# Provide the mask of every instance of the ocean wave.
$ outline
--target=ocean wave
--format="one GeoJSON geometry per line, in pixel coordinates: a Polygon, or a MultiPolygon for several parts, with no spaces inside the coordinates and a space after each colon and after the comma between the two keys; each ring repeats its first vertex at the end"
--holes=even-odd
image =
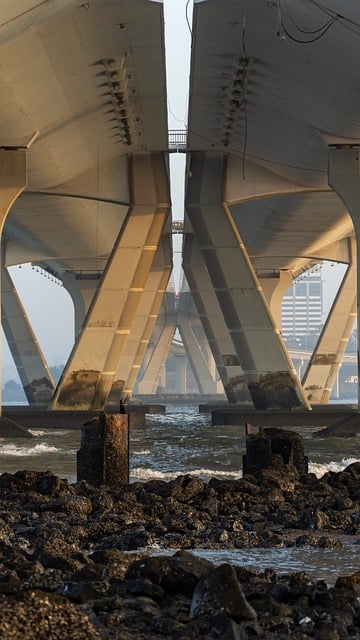
{"type": "Polygon", "coordinates": [[[315,474],[319,478],[329,471],[334,472],[339,472],[344,470],[348,466],[356,462],[360,462],[359,458],[347,457],[349,458],[344,458],[340,461],[333,461],[326,463],[315,463],[309,462],[309,472],[315,474]]]}
{"type": "Polygon", "coordinates": [[[182,470],[182,472],[176,471],[170,471],[164,472],[148,468],[137,467],[137,468],[130,469],[130,477],[131,481],[141,481],[145,482],[149,480],[156,479],[168,481],[176,478],[181,475],[189,474],[193,476],[199,477],[207,481],[212,478],[237,479],[242,476],[242,471],[224,471],[209,469],[182,470]]]}
{"type": "Polygon", "coordinates": [[[150,455],[151,453],[152,452],[148,449],[143,449],[141,450],[133,450],[131,453],[131,455],[138,456],[150,455]]]}
{"type": "MultiPolygon", "coordinates": [[[[162,471],[146,467],[138,467],[130,469],[130,481],[140,481],[145,482],[154,479],[158,479],[168,481],[173,479],[181,475],[189,474],[201,478],[206,481],[212,478],[225,479],[238,479],[242,477],[242,470],[229,471],[225,471],[210,469],[185,469],[180,472],[179,470],[173,471],[162,471]]],[[[317,478],[321,478],[326,473],[330,471],[335,472],[339,472],[343,470],[352,463],[360,462],[358,458],[352,457],[348,457],[338,461],[333,461],[326,463],[317,463],[309,462],[309,472],[315,474],[317,478]]]]}
{"type": "Polygon", "coordinates": [[[27,430],[33,435],[36,436],[41,436],[45,435],[45,431],[43,430],[31,429],[31,428],[27,430]]]}
{"type": "Polygon", "coordinates": [[[12,444],[0,445],[0,456],[25,457],[36,456],[59,451],[56,447],[48,445],[44,443],[39,443],[32,447],[22,447],[12,444]]]}

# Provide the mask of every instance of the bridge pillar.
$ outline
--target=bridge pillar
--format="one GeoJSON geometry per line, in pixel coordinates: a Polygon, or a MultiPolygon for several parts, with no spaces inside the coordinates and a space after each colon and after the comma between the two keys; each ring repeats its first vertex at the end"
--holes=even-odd
{"type": "Polygon", "coordinates": [[[71,298],[74,306],[74,329],[75,337],[79,335],[86,315],[96,291],[99,280],[94,278],[87,278],[82,280],[77,279],[77,275],[74,272],[62,273],[61,278],[64,286],[71,298]]]}
{"type": "Polygon", "coordinates": [[[228,207],[226,187],[226,158],[224,154],[212,152],[191,153],[186,203],[187,213],[194,233],[197,239],[230,335],[245,377],[255,408],[260,409],[269,409],[281,406],[288,409],[304,406],[310,409],[292,362],[268,308],[265,298],[252,265],[228,207]]]}
{"type": "MultiPolygon", "coordinates": [[[[360,302],[360,150],[359,145],[350,147],[339,145],[329,147],[328,164],[328,178],[329,184],[338,195],[344,203],[352,219],[356,236],[357,253],[356,258],[357,266],[356,270],[357,284],[356,288],[357,294],[357,330],[358,338],[360,335],[360,312],[359,308],[360,302]]],[[[358,341],[358,399],[360,396],[360,370],[359,347],[359,339],[358,341]]]]}
{"type": "MultiPolygon", "coordinates": [[[[176,328],[175,310],[166,301],[170,294],[166,293],[164,302],[166,309],[166,313],[160,315],[164,317],[164,324],[161,326],[157,324],[153,332],[151,339],[152,344],[149,343],[148,352],[145,357],[145,365],[142,377],[137,386],[137,392],[140,394],[149,395],[158,392],[164,392],[166,388],[166,381],[165,364],[175,332],[176,328]]],[[[174,294],[171,294],[172,299],[174,294]]]]}
{"type": "MultiPolygon", "coordinates": [[[[170,201],[167,168],[164,155],[160,153],[149,154],[141,153],[132,156],[129,160],[129,179],[131,195],[131,204],[129,210],[114,246],[102,278],[93,299],[72,353],[64,371],[54,397],[53,408],[60,409],[73,409],[86,408],[90,410],[102,410],[115,380],[117,370],[124,355],[132,325],[136,318],[139,306],[154,259],[170,210],[170,201]]],[[[122,389],[125,379],[120,384],[122,389]]]]}
{"type": "Polygon", "coordinates": [[[187,314],[178,313],[178,329],[184,345],[185,351],[195,378],[200,393],[205,394],[215,394],[217,389],[216,381],[211,374],[208,363],[202,351],[197,337],[194,332],[194,329],[187,314]]]}
{"type": "Polygon", "coordinates": [[[356,289],[356,237],[350,237],[345,239],[348,245],[349,264],[329,313],[327,319],[309,363],[302,381],[304,389],[310,404],[324,404],[328,402],[342,362],[343,356],[356,320],[356,306],[357,302],[356,289]]]}
{"type": "Polygon", "coordinates": [[[2,324],[6,338],[26,396],[30,406],[47,406],[51,401],[55,385],[53,378],[19,297],[14,284],[6,267],[3,266],[1,272],[1,296],[2,324]]]}
{"type": "Polygon", "coordinates": [[[293,279],[291,271],[280,271],[278,275],[273,277],[259,278],[260,284],[270,309],[272,315],[278,328],[281,328],[281,306],[282,300],[287,290],[292,284],[293,279]]]}
{"type": "Polygon", "coordinates": [[[183,255],[183,268],[190,290],[207,338],[228,402],[233,403],[252,404],[252,400],[248,390],[244,374],[227,326],[207,268],[204,261],[196,238],[193,234],[187,233],[184,238],[183,255]]]}
{"type": "MultiPolygon", "coordinates": [[[[13,204],[26,187],[27,183],[27,173],[26,169],[27,149],[3,149],[0,149],[0,221],[1,237],[6,218],[13,204]]],[[[2,403],[1,399],[2,387],[2,377],[0,372],[0,414],[2,403]]],[[[2,254],[0,257],[0,265],[3,264],[2,254]]],[[[1,254],[4,248],[1,247],[1,254]]]]}
{"type": "Polygon", "coordinates": [[[176,368],[175,373],[175,393],[180,394],[186,394],[187,390],[186,379],[186,358],[185,354],[176,354],[175,359],[176,368]]]}
{"type": "Polygon", "coordinates": [[[120,397],[124,402],[128,402],[137,379],[139,372],[161,305],[165,293],[172,267],[171,243],[170,235],[164,235],[160,240],[156,255],[145,285],[143,294],[139,303],[135,319],[130,328],[128,339],[124,352],[116,371],[115,381],[108,398],[107,405],[113,405],[118,406],[120,397]]]}

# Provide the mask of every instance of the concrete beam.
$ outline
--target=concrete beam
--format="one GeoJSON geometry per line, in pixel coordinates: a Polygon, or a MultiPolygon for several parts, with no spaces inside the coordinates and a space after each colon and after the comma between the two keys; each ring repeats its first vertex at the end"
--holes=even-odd
{"type": "Polygon", "coordinates": [[[228,206],[241,202],[287,194],[303,193],[315,191],[315,189],[299,183],[293,182],[266,168],[247,159],[245,165],[243,163],[243,158],[238,155],[230,155],[228,157],[226,181],[227,189],[227,202],[228,206]],[[244,174],[246,179],[242,179],[244,174]]]}
{"type": "Polygon", "coordinates": [[[18,295],[14,284],[7,269],[3,267],[1,271],[1,296],[2,326],[18,373],[30,406],[47,406],[51,401],[55,386],[53,378],[24,308],[18,295]]]}
{"type": "MultiPolygon", "coordinates": [[[[356,245],[356,261],[357,265],[356,270],[357,314],[357,329],[358,337],[360,334],[360,315],[359,311],[360,299],[360,150],[359,145],[349,146],[338,145],[329,147],[328,156],[328,176],[329,184],[343,201],[353,222],[357,242],[356,245]]],[[[360,376],[359,343],[358,346],[358,398],[360,394],[360,376]]]]}
{"type": "MultiPolygon", "coordinates": [[[[27,149],[0,149],[0,235],[2,236],[5,222],[8,214],[13,204],[26,187],[27,183],[27,149]]],[[[0,414],[2,403],[1,399],[2,387],[2,377],[0,372],[0,414]]],[[[3,265],[2,254],[0,257],[0,265],[3,265]]],[[[3,247],[1,242],[1,253],[3,253],[3,247]]]]}
{"type": "Polygon", "coordinates": [[[200,393],[207,394],[216,394],[217,390],[216,382],[210,371],[209,365],[200,346],[198,339],[194,332],[194,328],[189,321],[187,314],[178,313],[178,329],[184,345],[185,351],[193,372],[200,393]]]}
{"type": "Polygon", "coordinates": [[[147,279],[134,321],[131,326],[127,343],[116,373],[114,384],[108,398],[107,405],[119,406],[120,397],[125,404],[130,399],[156,320],[158,316],[169,279],[172,267],[171,235],[164,235],[160,241],[153,264],[147,279]]]}
{"type": "Polygon", "coordinates": [[[356,305],[357,301],[356,290],[356,241],[354,237],[347,239],[349,245],[350,263],[335,298],[303,379],[302,383],[308,399],[311,404],[326,404],[329,400],[336,377],[340,368],[345,350],[356,320],[356,305]]]}
{"type": "Polygon", "coordinates": [[[117,369],[124,355],[132,324],[135,320],[140,302],[170,210],[170,201],[167,168],[163,154],[152,154],[140,153],[132,156],[129,160],[129,180],[131,187],[131,205],[124,224],[115,243],[104,274],[89,309],[81,331],[57,389],[54,399],[53,408],[63,409],[86,408],[93,410],[102,410],[106,402],[115,378],[117,369]]]}
{"type": "MultiPolygon", "coordinates": [[[[152,346],[149,345],[148,354],[145,355],[145,365],[143,374],[137,385],[137,392],[141,395],[148,395],[157,393],[161,384],[161,380],[166,361],[176,329],[176,319],[174,309],[168,311],[164,314],[165,320],[165,324],[160,328],[155,327],[157,335],[152,346]]],[[[151,341],[154,341],[152,336],[151,341]]],[[[155,332],[154,330],[153,337],[155,332]]]]}
{"type": "Polygon", "coordinates": [[[183,255],[183,269],[206,336],[215,361],[216,366],[226,394],[228,401],[232,403],[239,403],[252,404],[252,402],[242,368],[227,326],[214,288],[195,235],[186,233],[184,240],[183,255]]]}
{"type": "Polygon", "coordinates": [[[284,296],[288,288],[292,285],[293,277],[291,271],[280,271],[277,276],[266,278],[258,278],[273,318],[278,328],[281,329],[281,304],[284,296]]]}
{"type": "Polygon", "coordinates": [[[293,364],[270,312],[256,275],[227,205],[226,176],[226,159],[223,154],[211,152],[192,153],[187,190],[186,209],[208,271],[230,335],[243,371],[255,408],[263,408],[270,409],[281,406],[290,409],[301,407],[310,409],[293,364]]]}

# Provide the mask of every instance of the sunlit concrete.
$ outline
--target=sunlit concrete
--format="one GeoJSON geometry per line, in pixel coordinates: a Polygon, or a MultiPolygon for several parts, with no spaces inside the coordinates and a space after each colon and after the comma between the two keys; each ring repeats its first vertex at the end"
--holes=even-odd
{"type": "MultiPolygon", "coordinates": [[[[356,256],[353,261],[356,262],[357,284],[356,290],[357,296],[357,325],[358,337],[360,334],[360,316],[359,312],[360,298],[360,247],[359,243],[360,239],[360,173],[359,169],[360,155],[360,144],[357,145],[347,146],[338,145],[329,147],[329,183],[342,199],[346,206],[351,216],[353,222],[356,235],[356,256]]],[[[358,368],[359,366],[359,344],[358,346],[358,368]]],[[[360,385],[360,375],[358,375],[358,385],[360,385]]]]}
{"type": "MultiPolygon", "coordinates": [[[[0,184],[2,192],[1,208],[13,204],[5,223],[6,250],[3,262],[5,266],[30,262],[43,268],[64,282],[75,303],[75,332],[79,339],[121,229],[128,228],[129,208],[133,201],[128,168],[132,157],[156,153],[166,167],[168,139],[163,18],[163,4],[144,0],[104,0],[100,2],[80,3],[70,0],[39,3],[16,0],[1,10],[0,128],[1,166],[6,174],[5,154],[27,159],[26,176],[24,167],[20,187],[14,197],[7,197],[6,185],[0,184]]],[[[158,178],[168,189],[168,168],[158,178]]],[[[167,194],[157,202],[169,210],[169,198],[167,194]]],[[[162,234],[155,234],[148,242],[155,247],[162,234]]],[[[104,354],[92,365],[98,370],[104,354]]],[[[150,256],[154,248],[144,254],[150,256]]]]}
{"type": "Polygon", "coordinates": [[[311,404],[322,404],[328,402],[350,337],[356,321],[357,307],[357,292],[356,243],[355,237],[344,239],[348,249],[348,266],[316,346],[302,381],[308,399],[311,404]]]}
{"type": "Polygon", "coordinates": [[[267,302],[273,318],[277,327],[281,328],[281,308],[282,300],[288,288],[292,285],[293,281],[292,275],[290,271],[281,271],[275,274],[270,274],[265,277],[259,278],[259,282],[267,302]]]}
{"type": "MultiPolygon", "coordinates": [[[[129,361],[122,340],[99,339],[108,332],[95,329],[97,347],[87,361],[84,344],[90,345],[90,321],[113,322],[99,313],[107,286],[107,277],[115,283],[114,246],[121,247],[120,236],[129,226],[133,202],[129,165],[136,157],[159,155],[164,166],[160,180],[167,183],[168,140],[163,3],[146,0],[57,1],[14,0],[3,6],[0,39],[0,159],[4,177],[10,153],[19,160],[18,181],[0,182],[5,238],[3,264],[7,267],[27,261],[42,266],[64,282],[74,300],[77,341],[56,395],[55,407],[68,375],[78,367],[98,372],[93,396],[84,403],[95,408],[103,404],[116,378],[129,394],[150,328],[146,322],[136,334],[129,361]],[[141,344],[139,350],[134,346],[138,336],[141,344]]],[[[225,160],[224,184],[216,186],[222,194],[214,206],[213,227],[220,230],[209,251],[190,207],[188,234],[196,233],[204,266],[212,272],[218,306],[213,318],[220,311],[229,336],[235,336],[229,305],[221,305],[221,300],[232,297],[231,254],[240,260],[233,242],[214,248],[221,237],[223,218],[231,222],[232,238],[240,238],[244,269],[237,273],[248,285],[248,272],[254,289],[242,338],[251,342],[262,336],[269,350],[259,362],[237,343],[232,366],[243,365],[248,377],[257,379],[269,371],[281,371],[288,356],[269,335],[280,331],[275,292],[266,291],[265,283],[288,280],[326,259],[348,262],[341,249],[344,238],[354,237],[354,225],[358,227],[355,201],[349,202],[348,189],[328,179],[328,144],[357,144],[360,139],[360,119],[357,94],[360,45],[360,6],[357,0],[349,0],[344,6],[336,0],[327,0],[326,7],[314,2],[292,0],[290,34],[279,31],[279,14],[284,10],[278,3],[253,0],[249,2],[208,0],[194,3],[189,98],[189,120],[187,140],[187,203],[196,202],[191,183],[196,173],[196,158],[202,153],[225,160]],[[258,324],[260,298],[267,332],[253,331],[253,316],[258,324]],[[310,44],[308,34],[326,21],[330,27],[310,44]],[[227,271],[219,288],[217,272],[227,271]]],[[[142,296],[125,288],[145,290],[151,267],[144,266],[141,288],[129,283],[112,288],[118,331],[136,324],[142,296]],[[126,299],[131,318],[124,321],[117,296],[126,299]]],[[[221,336],[211,326],[212,353],[221,352],[221,336]]],[[[196,282],[190,284],[200,310],[202,303],[196,282]]],[[[202,193],[202,211],[213,208],[202,193]]],[[[150,377],[155,380],[160,357],[150,377]]],[[[156,248],[164,235],[157,232],[156,248]]],[[[296,398],[303,393],[296,382],[296,398]]],[[[220,371],[222,359],[214,356],[220,371]]],[[[17,171],[13,159],[10,174],[17,171]]],[[[171,207],[168,196],[164,208],[171,207]]]]}
{"type": "Polygon", "coordinates": [[[136,313],[134,320],[131,325],[127,343],[117,369],[113,386],[107,400],[107,404],[113,403],[118,408],[120,399],[124,402],[129,401],[146,351],[160,310],[161,305],[169,280],[172,268],[172,254],[171,237],[169,233],[160,240],[136,313]]]}
{"type": "MultiPolygon", "coordinates": [[[[186,210],[193,233],[196,237],[236,353],[243,370],[243,377],[256,409],[265,409],[283,406],[290,409],[301,406],[311,408],[304,394],[295,369],[280,335],[280,332],[272,317],[246,249],[227,206],[226,177],[226,159],[224,155],[204,152],[191,154],[190,173],[187,187],[186,210]]],[[[222,354],[224,360],[227,354],[222,354]]]]}
{"type": "MultiPolygon", "coordinates": [[[[2,237],[6,219],[13,204],[25,188],[27,183],[27,151],[24,149],[0,149],[0,230],[2,237]]],[[[0,245],[0,262],[2,274],[1,281],[1,285],[3,285],[3,266],[4,260],[3,241],[0,245]]],[[[1,410],[1,397],[2,385],[0,384],[0,412],[1,410]]],[[[15,345],[12,350],[15,351],[15,345]]],[[[8,296],[8,304],[10,296],[8,296]]],[[[10,328],[8,333],[10,336],[10,328]]],[[[1,384],[1,374],[0,376],[0,382],[1,384]]]]}
{"type": "Polygon", "coordinates": [[[126,378],[117,381],[116,376],[120,360],[125,354],[132,326],[136,319],[138,310],[142,297],[146,294],[145,287],[169,214],[170,206],[167,176],[167,170],[162,154],[140,154],[132,156],[129,166],[129,181],[132,187],[130,211],[117,239],[98,288],[55,394],[53,404],[54,409],[61,409],[87,408],[95,410],[102,409],[115,382],[122,392],[126,378]]]}
{"type": "Polygon", "coordinates": [[[244,382],[244,375],[221,308],[204,261],[196,238],[193,233],[186,233],[184,238],[183,255],[183,269],[200,319],[210,347],[227,398],[229,402],[239,402],[253,404],[247,386],[244,382]]]}
{"type": "MultiPolygon", "coordinates": [[[[187,145],[187,190],[191,189],[193,155],[202,151],[208,155],[223,153],[226,158],[224,185],[225,201],[260,284],[284,274],[290,280],[326,259],[348,263],[340,248],[344,238],[354,236],[353,215],[349,212],[347,203],[328,178],[328,144],[351,145],[360,141],[360,120],[355,88],[357,84],[357,61],[360,51],[360,5],[353,0],[340,7],[336,0],[328,0],[325,8],[319,3],[294,0],[291,4],[291,21],[283,5],[259,0],[245,3],[229,0],[226,4],[208,0],[194,5],[189,104],[189,129],[187,145]],[[319,29],[313,43],[310,33],[326,21],[329,28],[325,34],[319,29]]],[[[272,316],[279,321],[272,307],[272,316]]]]}

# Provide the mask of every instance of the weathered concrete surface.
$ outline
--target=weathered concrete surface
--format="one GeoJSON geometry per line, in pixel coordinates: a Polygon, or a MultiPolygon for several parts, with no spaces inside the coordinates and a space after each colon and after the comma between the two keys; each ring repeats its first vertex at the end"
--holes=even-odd
{"type": "MultiPolygon", "coordinates": [[[[3,416],[18,422],[27,428],[76,429],[81,429],[84,423],[99,415],[101,412],[92,411],[44,410],[34,409],[30,407],[7,407],[2,408],[3,416]]],[[[130,423],[132,427],[145,423],[146,419],[146,414],[159,414],[163,415],[165,412],[165,405],[150,405],[146,404],[142,405],[134,404],[126,405],[126,412],[129,416],[130,423]]],[[[111,410],[107,408],[108,413],[116,412],[116,409],[111,410]]]]}
{"type": "Polygon", "coordinates": [[[214,405],[199,405],[199,413],[212,413],[212,425],[240,425],[244,426],[247,422],[255,426],[263,426],[288,427],[292,426],[327,427],[338,420],[351,418],[357,412],[357,406],[353,405],[341,405],[313,406],[312,411],[305,410],[297,410],[293,411],[285,410],[271,410],[261,411],[238,405],[224,405],[220,404],[214,405]]]}
{"type": "Polygon", "coordinates": [[[260,428],[256,433],[248,433],[246,440],[246,455],[243,456],[243,474],[252,474],[274,466],[286,466],[291,465],[296,468],[301,476],[308,474],[308,459],[304,454],[304,449],[302,437],[288,430],[273,428],[264,429],[260,428]]]}
{"type": "Polygon", "coordinates": [[[325,428],[317,432],[312,436],[316,438],[331,437],[355,437],[360,435],[360,413],[354,413],[348,416],[342,417],[337,420],[332,424],[325,428]]]}
{"type": "Polygon", "coordinates": [[[0,439],[5,437],[14,438],[18,437],[25,438],[32,438],[36,436],[29,432],[27,428],[13,420],[4,416],[0,416],[0,439]]]}
{"type": "Polygon", "coordinates": [[[113,489],[129,482],[129,443],[128,416],[124,414],[108,414],[102,413],[97,417],[84,424],[82,430],[81,446],[77,454],[77,476],[78,482],[84,480],[93,486],[106,485],[113,489]]]}

